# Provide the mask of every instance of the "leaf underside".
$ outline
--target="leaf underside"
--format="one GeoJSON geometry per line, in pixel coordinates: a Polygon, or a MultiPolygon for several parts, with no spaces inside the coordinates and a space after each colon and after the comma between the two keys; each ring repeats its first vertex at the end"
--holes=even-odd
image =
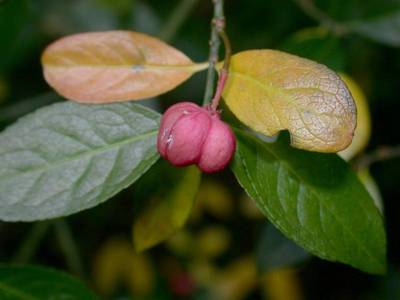
{"type": "Polygon", "coordinates": [[[272,144],[266,143],[242,131],[237,131],[238,146],[232,166],[233,171],[242,186],[270,221],[288,237],[312,253],[328,260],[342,262],[371,273],[384,273],[386,266],[386,242],[382,217],[378,211],[368,193],[348,165],[336,155],[330,154],[318,154],[295,149],[290,147],[284,139],[272,144]]]}
{"type": "Polygon", "coordinates": [[[356,108],[351,95],[339,76],[325,66],[303,58],[274,50],[249,50],[237,54],[232,57],[228,80],[223,95],[226,104],[239,120],[254,130],[268,136],[271,136],[282,130],[287,129],[291,135],[291,142],[294,147],[319,152],[336,152],[345,148],[349,145],[352,139],[356,123],[356,108]]]}
{"type": "Polygon", "coordinates": [[[70,102],[65,102],[46,107],[23,118],[0,134],[0,219],[8,221],[32,221],[68,215],[94,206],[106,200],[131,184],[149,168],[159,157],[155,146],[159,117],[157,113],[138,105],[130,103],[103,105],[87,105],[70,102]]]}
{"type": "Polygon", "coordinates": [[[191,76],[194,71],[189,68],[194,65],[190,59],[181,52],[158,39],[144,34],[130,31],[107,31],[105,32],[93,32],[77,34],[65,37],[51,44],[44,52],[42,58],[45,79],[58,93],[69,99],[85,103],[107,103],[121,101],[136,100],[156,96],[171,90],[191,76]]]}

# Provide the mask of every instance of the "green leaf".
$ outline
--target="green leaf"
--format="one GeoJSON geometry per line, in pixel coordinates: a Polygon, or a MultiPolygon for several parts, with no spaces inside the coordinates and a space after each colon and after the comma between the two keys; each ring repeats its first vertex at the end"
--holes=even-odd
{"type": "Polygon", "coordinates": [[[392,11],[384,15],[375,17],[370,19],[351,22],[347,24],[352,30],[375,41],[391,46],[400,47],[400,7],[398,10],[392,11]]]}
{"type": "Polygon", "coordinates": [[[285,237],[280,231],[270,224],[267,224],[262,232],[258,247],[257,248],[257,263],[258,267],[261,271],[265,272],[299,263],[310,257],[310,254],[293,242],[285,237]]]}
{"type": "Polygon", "coordinates": [[[324,13],[321,14],[326,14],[346,30],[350,32],[357,33],[363,36],[371,39],[377,42],[391,46],[400,47],[400,2],[397,0],[370,0],[366,1],[348,0],[314,0],[316,6],[324,13]]]}
{"type": "Polygon", "coordinates": [[[0,2],[0,73],[6,72],[16,65],[20,64],[23,60],[37,44],[37,28],[38,26],[35,22],[35,14],[33,1],[25,0],[20,0],[18,1],[6,1],[0,2]]]}
{"type": "Polygon", "coordinates": [[[400,284],[399,286],[400,278],[400,271],[393,265],[388,271],[386,275],[382,277],[375,281],[372,287],[365,290],[361,296],[363,300],[387,300],[400,299],[400,284]]]}
{"type": "Polygon", "coordinates": [[[80,300],[94,300],[99,299],[77,279],[66,274],[48,268],[29,266],[2,266],[0,269],[0,299],[7,300],[80,300]]]}
{"type": "Polygon", "coordinates": [[[95,0],[63,1],[50,1],[35,1],[38,10],[45,11],[41,16],[41,19],[45,32],[54,36],[61,36],[81,32],[98,31],[102,31],[118,27],[118,22],[117,15],[105,7],[101,5],[95,0]]]}
{"type": "Polygon", "coordinates": [[[0,134],[0,219],[8,221],[30,221],[65,216],[95,206],[111,197],[131,184],[145,172],[159,157],[155,146],[159,118],[158,114],[141,106],[130,103],[105,105],[86,105],[65,102],[43,108],[23,118],[0,134]]]}
{"type": "Polygon", "coordinates": [[[368,193],[348,165],[336,155],[312,153],[291,148],[286,140],[280,138],[276,143],[268,144],[242,131],[237,131],[238,146],[232,166],[233,171],[242,186],[270,221],[288,237],[312,253],[327,260],[343,262],[370,273],[384,273],[386,268],[386,248],[385,233],[382,218],[368,193]]]}
{"type": "Polygon", "coordinates": [[[279,49],[283,51],[313,60],[319,63],[323,64],[336,71],[345,69],[347,56],[342,44],[342,40],[331,34],[322,27],[311,27],[299,31],[290,36],[280,45],[279,49]]]}
{"type": "Polygon", "coordinates": [[[197,193],[201,177],[201,173],[195,166],[191,166],[184,169],[178,169],[169,165],[165,167],[167,163],[163,161],[159,165],[163,170],[155,168],[154,173],[158,177],[163,174],[162,179],[167,190],[162,189],[157,191],[156,195],[150,195],[151,199],[146,199],[146,204],[136,219],[133,228],[133,238],[136,251],[143,251],[169,238],[186,223],[192,209],[197,193]]]}
{"type": "Polygon", "coordinates": [[[384,210],[384,205],[381,193],[378,185],[375,180],[370,173],[370,172],[368,168],[364,168],[358,170],[357,174],[360,180],[364,185],[366,189],[369,193],[374,201],[374,203],[380,212],[383,214],[384,210]]]}

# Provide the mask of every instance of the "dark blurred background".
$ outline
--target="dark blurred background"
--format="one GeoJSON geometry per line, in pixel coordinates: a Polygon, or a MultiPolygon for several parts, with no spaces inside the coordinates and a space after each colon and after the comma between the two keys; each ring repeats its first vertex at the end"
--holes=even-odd
{"type": "MultiPolygon", "coordinates": [[[[227,28],[234,52],[258,48],[279,49],[324,63],[336,71],[349,75],[360,86],[368,101],[371,113],[372,133],[368,147],[353,160],[353,165],[379,148],[391,154],[379,156],[369,168],[382,196],[388,236],[389,272],[384,276],[372,276],[343,265],[324,261],[310,255],[286,239],[261,216],[237,184],[229,170],[217,175],[204,177],[196,206],[186,227],[166,242],[142,254],[131,254],[131,232],[137,206],[165,193],[168,183],[159,176],[167,166],[162,162],[136,184],[100,206],[62,220],[29,224],[0,222],[0,263],[30,263],[48,265],[74,273],[87,281],[92,288],[108,299],[290,299],[400,299],[400,237],[399,233],[400,161],[399,101],[400,69],[400,1],[396,0],[246,0],[226,0],[225,9],[227,28]],[[130,260],[137,271],[127,275],[119,266],[130,260]]],[[[212,0],[0,0],[0,125],[2,129],[27,113],[53,102],[65,100],[53,93],[42,77],[40,56],[47,44],[62,36],[78,32],[123,29],[138,31],[157,36],[181,50],[198,63],[207,60],[212,9],[212,0]]],[[[176,101],[189,100],[202,102],[206,77],[204,72],[194,76],[187,82],[173,91],[144,103],[160,111],[176,101]]]]}

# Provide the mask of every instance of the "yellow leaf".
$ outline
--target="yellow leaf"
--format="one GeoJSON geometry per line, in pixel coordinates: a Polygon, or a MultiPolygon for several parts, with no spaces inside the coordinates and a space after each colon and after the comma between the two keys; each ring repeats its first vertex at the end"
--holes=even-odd
{"type": "Polygon", "coordinates": [[[141,253],[141,255],[135,254],[132,245],[127,240],[119,238],[112,238],[102,245],[95,257],[94,263],[93,274],[94,281],[96,286],[101,293],[105,295],[111,295],[119,286],[123,281],[133,294],[140,295],[144,295],[150,292],[154,285],[154,270],[149,258],[141,253]]]}
{"type": "Polygon", "coordinates": [[[234,208],[233,205],[234,199],[233,199],[229,189],[221,183],[215,180],[204,180],[201,184],[197,198],[197,203],[200,207],[219,219],[226,219],[230,217],[233,213],[234,208]]]}
{"type": "Polygon", "coordinates": [[[289,130],[291,137],[291,144],[295,147],[308,150],[322,152],[337,152],[347,147],[352,139],[356,123],[356,108],[350,93],[338,75],[325,66],[304,58],[273,50],[251,50],[238,53],[232,57],[229,77],[223,95],[225,102],[238,119],[255,131],[271,136],[282,130],[289,130]]]}
{"type": "Polygon", "coordinates": [[[240,212],[246,217],[250,219],[255,219],[262,220],[266,219],[262,212],[257,206],[256,204],[247,194],[243,193],[240,197],[239,200],[239,204],[240,212]]]}
{"type": "Polygon", "coordinates": [[[211,263],[209,259],[195,259],[190,263],[189,267],[189,271],[191,275],[194,279],[197,285],[208,288],[212,287],[219,278],[219,269],[215,264],[211,263]]]}
{"type": "Polygon", "coordinates": [[[185,169],[180,171],[183,175],[175,187],[171,188],[170,193],[163,198],[155,199],[154,203],[150,203],[146,210],[138,216],[133,226],[133,238],[136,251],[142,251],[151,247],[163,241],[168,238],[184,225],[191,211],[197,192],[201,177],[200,171],[194,166],[190,166],[185,169]]]}
{"type": "Polygon", "coordinates": [[[181,256],[190,256],[193,252],[193,250],[195,243],[192,233],[184,229],[183,229],[179,231],[166,241],[166,245],[171,252],[176,255],[181,256]]]}
{"type": "Polygon", "coordinates": [[[276,300],[288,300],[286,299],[295,300],[299,300],[303,299],[302,295],[299,281],[295,270],[286,268],[272,271],[267,273],[264,277],[262,286],[265,294],[267,295],[267,299],[276,300]]]}
{"type": "Polygon", "coordinates": [[[362,90],[359,86],[352,78],[345,74],[339,74],[342,79],[346,84],[352,95],[356,105],[357,109],[357,126],[355,130],[354,137],[349,147],[342,151],[338,153],[340,156],[346,160],[349,160],[362,151],[368,144],[371,134],[371,119],[368,104],[365,95],[362,90]]]}
{"type": "Polygon", "coordinates": [[[231,240],[231,236],[228,230],[221,226],[213,225],[214,226],[209,226],[201,231],[199,233],[196,238],[197,246],[195,250],[200,257],[210,258],[214,258],[220,255],[227,250],[230,245],[231,240]]]}
{"type": "Polygon", "coordinates": [[[145,295],[149,294],[152,290],[155,284],[155,276],[150,257],[149,257],[144,254],[138,254],[132,253],[130,261],[125,262],[126,270],[125,268],[126,283],[131,292],[135,295],[145,295]]]}
{"type": "Polygon", "coordinates": [[[215,299],[226,300],[237,300],[244,299],[257,284],[257,268],[254,261],[254,258],[250,256],[246,256],[238,259],[229,265],[219,274],[219,278],[215,280],[213,291],[215,295],[215,299]]]}
{"type": "Polygon", "coordinates": [[[181,52],[158,39],[144,34],[128,31],[109,31],[107,32],[95,32],[78,34],[65,37],[51,44],[44,52],[42,58],[45,79],[57,92],[69,99],[85,103],[106,103],[120,101],[136,100],[151,97],[167,92],[186,80],[195,72],[206,68],[207,64],[195,64],[181,52]]]}
{"type": "Polygon", "coordinates": [[[93,271],[93,275],[94,281],[97,287],[102,294],[108,295],[112,293],[115,289],[118,283],[122,280],[124,271],[121,267],[121,259],[124,263],[130,256],[129,250],[127,250],[125,241],[120,239],[113,239],[104,244],[99,250],[95,257],[93,271]]]}

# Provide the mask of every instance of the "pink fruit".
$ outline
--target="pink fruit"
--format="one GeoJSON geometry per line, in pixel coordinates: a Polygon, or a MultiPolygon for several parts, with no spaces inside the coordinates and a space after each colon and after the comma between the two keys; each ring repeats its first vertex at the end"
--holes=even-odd
{"type": "Polygon", "coordinates": [[[219,171],[226,167],[235,152],[236,144],[235,137],[230,127],[220,119],[219,113],[206,108],[201,107],[191,102],[181,102],[170,107],[164,114],[161,120],[157,143],[158,150],[161,156],[168,160],[172,164],[176,166],[186,166],[192,164],[196,164],[204,172],[210,173],[219,171]]]}

